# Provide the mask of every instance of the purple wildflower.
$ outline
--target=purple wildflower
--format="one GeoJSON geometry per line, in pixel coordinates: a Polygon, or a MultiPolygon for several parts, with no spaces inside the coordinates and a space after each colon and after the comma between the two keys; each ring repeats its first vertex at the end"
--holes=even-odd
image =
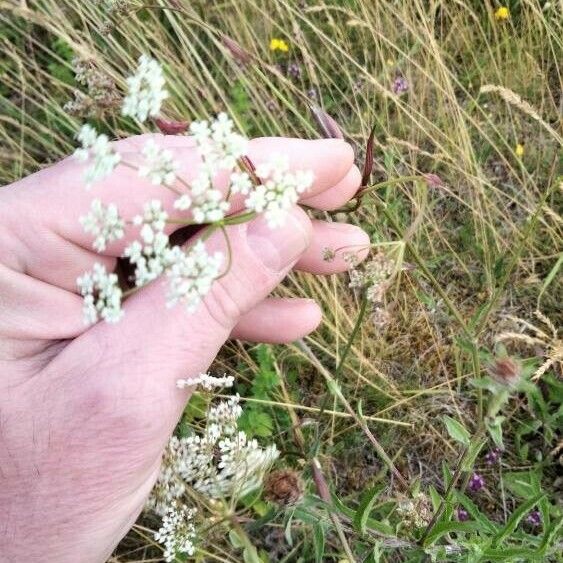
{"type": "Polygon", "coordinates": [[[489,450],[485,456],[485,462],[489,465],[493,465],[500,459],[501,453],[502,453],[500,448],[494,448],[491,450],[489,450]]]}
{"type": "Polygon", "coordinates": [[[397,76],[394,80],[392,85],[392,89],[393,91],[396,95],[400,95],[408,91],[409,87],[409,84],[407,80],[402,76],[397,76]]]}
{"type": "Polygon", "coordinates": [[[474,473],[471,477],[468,483],[468,487],[471,492],[477,492],[482,489],[485,485],[485,480],[482,476],[477,473],[474,473]]]}
{"type": "Polygon", "coordinates": [[[318,96],[317,92],[315,88],[311,88],[307,91],[307,95],[310,99],[315,100],[316,100],[318,96]]]}
{"type": "Polygon", "coordinates": [[[287,68],[287,72],[288,76],[293,77],[291,78],[297,79],[300,77],[301,73],[301,69],[298,63],[290,63],[287,68]]]}
{"type": "Polygon", "coordinates": [[[458,506],[456,515],[458,521],[463,522],[467,521],[469,518],[469,513],[463,508],[459,507],[458,506]]]}
{"type": "Polygon", "coordinates": [[[531,525],[535,527],[539,526],[541,523],[541,515],[539,511],[538,510],[534,510],[529,513],[526,519],[526,522],[531,525]]]}

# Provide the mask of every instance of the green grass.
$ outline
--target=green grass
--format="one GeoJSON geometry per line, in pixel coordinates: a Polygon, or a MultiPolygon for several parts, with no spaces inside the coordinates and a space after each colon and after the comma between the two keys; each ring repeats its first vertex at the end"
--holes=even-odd
{"type": "MultiPolygon", "coordinates": [[[[388,470],[359,424],[364,422],[408,482],[431,497],[436,511],[463,447],[448,435],[442,417],[447,414],[474,434],[480,426],[480,392],[468,382],[481,377],[499,339],[531,374],[551,361],[536,380],[535,390],[518,393],[503,410],[505,451],[500,465],[488,467],[479,453],[476,467],[487,479],[487,491],[465,496],[456,486],[432,535],[437,560],[480,561],[555,560],[561,514],[556,505],[556,468],[561,451],[555,429],[560,425],[562,341],[546,323],[559,323],[561,247],[560,125],[562,32],[557,3],[512,0],[510,20],[495,22],[493,2],[359,0],[293,1],[276,0],[168,1],[172,9],[143,8],[131,2],[127,14],[108,17],[94,2],[46,1],[26,3],[0,2],[0,38],[4,55],[0,65],[0,183],[8,183],[70,153],[80,121],[62,109],[76,87],[70,63],[74,56],[90,58],[121,87],[140,52],[150,53],[164,64],[173,94],[165,106],[167,117],[193,119],[226,109],[248,135],[320,136],[308,106],[315,102],[337,120],[363,164],[366,138],[375,125],[375,164],[372,182],[437,173],[444,185],[430,188],[422,181],[400,181],[365,197],[357,213],[320,215],[354,222],[366,228],[374,243],[398,243],[406,267],[385,296],[391,322],[380,331],[367,318],[354,339],[339,378],[340,391],[354,413],[347,412],[316,363],[298,346],[270,347],[230,343],[217,360],[216,369],[237,375],[238,389],[249,405],[243,424],[260,439],[274,440],[282,452],[280,465],[297,469],[306,481],[307,494],[300,506],[271,514],[264,500],[239,505],[238,512],[263,561],[340,561],[346,555],[333,513],[358,561],[369,556],[380,561],[422,561],[426,555],[414,545],[422,536],[396,510],[407,494],[392,486],[388,470]],[[525,501],[535,497],[545,524],[535,531],[515,517],[525,501]],[[334,496],[331,511],[319,500],[310,467],[315,457],[334,496]],[[223,34],[235,39],[254,59],[240,66],[220,40],[223,34]],[[476,525],[459,526],[452,511],[464,504],[476,525]],[[390,86],[398,73],[409,81],[409,91],[399,98],[390,86]],[[271,37],[283,38],[291,45],[288,54],[268,51],[271,37]],[[292,78],[282,70],[289,63],[300,64],[300,77],[292,78]],[[306,445],[302,450],[294,428],[297,420],[306,445]],[[483,85],[496,85],[503,90],[480,93],[483,85]],[[460,548],[444,556],[436,545],[460,548]],[[525,147],[521,158],[514,153],[518,142],[525,147]],[[378,496],[365,495],[381,485],[378,496]],[[109,33],[99,33],[111,21],[109,33]]],[[[278,292],[316,298],[325,312],[323,324],[305,343],[321,366],[333,375],[355,325],[360,303],[342,276],[323,279],[297,273],[278,292]]],[[[160,552],[151,537],[158,522],[148,514],[119,546],[113,561],[158,560],[160,552]]],[[[201,561],[242,561],[243,554],[219,524],[203,540],[201,561]]],[[[139,132],[129,122],[107,111],[93,121],[116,137],[139,132]]],[[[184,426],[197,422],[203,398],[195,398],[187,409],[184,426]]]]}

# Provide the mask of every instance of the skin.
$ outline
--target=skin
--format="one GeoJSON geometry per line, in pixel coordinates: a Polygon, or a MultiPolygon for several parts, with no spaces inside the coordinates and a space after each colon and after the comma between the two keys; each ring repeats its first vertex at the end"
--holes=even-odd
{"type": "MultiPolygon", "coordinates": [[[[231,337],[262,342],[290,342],[314,330],[322,318],[319,306],[310,299],[281,299],[267,296],[293,268],[316,274],[331,274],[347,269],[342,258],[323,262],[321,249],[368,245],[367,235],[355,226],[311,220],[300,206],[292,209],[284,226],[272,232],[261,218],[227,229],[234,257],[228,273],[218,281],[195,313],[189,314],[181,307],[165,308],[165,280],[157,280],[124,302],[125,316],[117,326],[101,323],[86,328],[82,321],[82,299],[76,292],[76,278],[98,261],[111,269],[126,244],[137,237],[135,228],[127,227],[125,238],[109,246],[102,257],[91,249],[91,237],[83,232],[77,218],[87,213],[93,198],[116,203],[123,217],[130,218],[151,198],[160,198],[172,217],[174,194],[140,179],[134,171],[121,167],[87,192],[82,184],[83,165],[71,158],[0,189],[0,446],[0,550],[2,561],[104,562],[140,513],[157,475],[164,448],[192,391],[176,389],[175,380],[206,372],[223,344],[231,337]]],[[[277,151],[287,154],[294,169],[313,169],[316,182],[301,203],[319,209],[335,209],[346,203],[359,187],[360,173],[354,165],[352,147],[340,140],[305,141],[296,139],[266,138],[252,140],[249,156],[256,164],[277,151]]],[[[181,175],[189,181],[197,171],[199,161],[191,138],[154,135],[156,142],[171,149],[181,165],[181,175]]],[[[146,135],[114,143],[127,162],[140,162],[139,150],[147,139],[146,135]]],[[[224,236],[217,232],[206,244],[210,250],[225,250],[224,236]]],[[[218,177],[217,183],[223,190],[227,179],[218,177]]]]}

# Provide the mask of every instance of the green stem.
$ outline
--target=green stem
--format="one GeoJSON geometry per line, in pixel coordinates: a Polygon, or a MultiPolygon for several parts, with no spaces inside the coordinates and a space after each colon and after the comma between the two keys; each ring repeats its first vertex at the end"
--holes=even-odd
{"type": "Polygon", "coordinates": [[[353,329],[347,341],[343,352],[335,369],[334,377],[337,381],[341,374],[345,362],[364,319],[367,309],[368,301],[364,294],[361,301],[360,309],[353,329]]]}

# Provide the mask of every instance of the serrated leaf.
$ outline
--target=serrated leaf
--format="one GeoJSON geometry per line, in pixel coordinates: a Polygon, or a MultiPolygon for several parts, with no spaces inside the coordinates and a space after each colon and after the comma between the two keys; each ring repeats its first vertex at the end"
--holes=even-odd
{"type": "Polygon", "coordinates": [[[430,545],[446,534],[453,532],[471,532],[479,530],[479,522],[440,522],[434,526],[431,532],[424,541],[424,548],[430,545]]]}
{"type": "Polygon", "coordinates": [[[469,497],[459,492],[454,491],[454,497],[457,502],[462,505],[464,509],[468,512],[470,516],[480,524],[482,530],[486,531],[493,534],[497,532],[498,526],[482,513],[469,497]]]}
{"type": "Polygon", "coordinates": [[[366,524],[372,509],[379,495],[383,489],[385,485],[378,485],[367,491],[364,495],[363,495],[359,506],[353,518],[353,525],[356,530],[363,535],[366,531],[366,524]]]}
{"type": "Polygon", "coordinates": [[[470,435],[466,428],[458,421],[446,415],[442,417],[449,435],[453,439],[462,444],[469,447],[470,441],[470,435]]]}
{"type": "Polygon", "coordinates": [[[537,504],[539,500],[545,496],[545,494],[540,494],[530,499],[521,505],[512,513],[505,526],[497,533],[493,539],[494,547],[501,543],[515,531],[522,518],[537,504]]]}

